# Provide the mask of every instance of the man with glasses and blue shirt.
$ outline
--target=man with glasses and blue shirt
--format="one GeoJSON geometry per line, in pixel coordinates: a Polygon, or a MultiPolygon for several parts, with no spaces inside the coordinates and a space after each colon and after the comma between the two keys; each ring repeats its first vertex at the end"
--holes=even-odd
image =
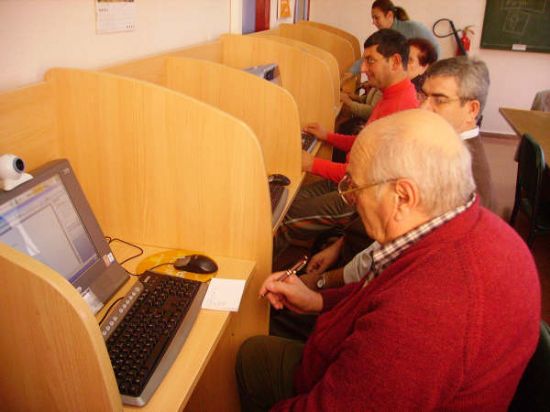
{"type": "Polygon", "coordinates": [[[243,411],[394,410],[506,410],[526,365],[535,349],[539,336],[540,292],[537,272],[532,256],[521,238],[502,220],[480,205],[472,174],[470,152],[448,122],[428,110],[409,110],[392,115],[371,124],[362,131],[352,149],[346,178],[340,186],[340,195],[356,208],[368,234],[379,245],[372,253],[373,262],[363,281],[340,288],[317,292],[310,289],[295,274],[281,280],[281,271],[268,277],[259,292],[277,311],[284,307],[299,313],[320,313],[314,331],[305,343],[273,336],[257,336],[246,341],[239,351],[236,370],[243,411]]]}

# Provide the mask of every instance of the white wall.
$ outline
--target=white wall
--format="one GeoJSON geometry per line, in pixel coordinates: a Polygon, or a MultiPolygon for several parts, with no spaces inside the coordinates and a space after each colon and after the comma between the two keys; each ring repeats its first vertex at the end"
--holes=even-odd
{"type": "MultiPolygon", "coordinates": [[[[514,134],[512,130],[497,111],[502,106],[529,109],[536,92],[543,89],[550,89],[550,54],[538,53],[526,53],[485,49],[479,48],[485,5],[485,1],[473,0],[393,0],[394,4],[403,7],[412,19],[423,22],[430,29],[434,22],[441,18],[450,18],[458,29],[473,24],[475,33],[472,40],[472,48],[470,55],[478,57],[486,62],[489,68],[491,77],[491,87],[482,125],[483,131],[514,134]]],[[[376,29],[371,20],[370,15],[372,0],[311,0],[310,19],[339,27],[352,33],[358,38],[361,44],[376,29]]],[[[449,37],[440,40],[443,57],[451,57],[454,52],[454,40],[449,37]]],[[[445,26],[441,26],[441,34],[445,34],[445,26]]]]}
{"type": "MultiPolygon", "coordinates": [[[[135,32],[104,34],[96,34],[95,23],[95,0],[0,0],[0,90],[7,90],[42,80],[46,70],[53,67],[66,66],[94,69],[133,59],[215,39],[221,34],[230,31],[231,16],[242,14],[242,0],[134,0],[137,8],[136,27],[135,32]]],[[[236,24],[240,31],[241,20],[236,24]]]]}
{"type": "MultiPolygon", "coordinates": [[[[96,35],[95,24],[95,0],[0,0],[0,92],[42,80],[46,70],[53,67],[65,66],[94,69],[137,58],[212,40],[229,31],[241,32],[243,0],[136,0],[137,14],[135,32],[96,35]]],[[[513,133],[497,111],[499,106],[529,108],[535,93],[542,89],[550,89],[550,54],[524,53],[483,49],[479,50],[479,45],[485,2],[476,0],[402,0],[394,2],[404,7],[411,16],[431,27],[434,21],[443,17],[452,18],[457,28],[474,24],[473,53],[486,61],[491,72],[492,84],[483,124],[484,131],[513,133]]],[[[370,17],[371,0],[311,0],[311,19],[340,27],[356,35],[361,42],[375,30],[370,17]]],[[[450,37],[440,40],[444,57],[451,56],[453,41],[450,37]]],[[[273,0],[271,22],[276,23],[275,9],[277,2],[273,0]]]]}

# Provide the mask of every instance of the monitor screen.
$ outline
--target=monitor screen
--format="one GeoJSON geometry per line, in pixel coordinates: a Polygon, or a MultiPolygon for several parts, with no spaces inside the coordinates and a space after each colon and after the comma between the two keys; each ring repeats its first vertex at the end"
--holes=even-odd
{"type": "Polygon", "coordinates": [[[38,260],[52,268],[71,283],[96,313],[128,277],[122,268],[117,264],[68,162],[62,159],[51,163],[32,173],[34,178],[11,191],[0,193],[0,241],[38,260]]]}
{"type": "Polygon", "coordinates": [[[264,79],[281,86],[281,81],[279,68],[277,64],[263,64],[265,65],[260,65],[248,67],[243,69],[245,71],[256,76],[264,79]]]}

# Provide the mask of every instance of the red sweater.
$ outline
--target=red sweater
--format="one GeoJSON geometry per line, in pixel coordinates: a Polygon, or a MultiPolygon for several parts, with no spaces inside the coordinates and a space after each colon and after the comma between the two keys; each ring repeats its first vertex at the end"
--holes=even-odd
{"type": "MultiPolygon", "coordinates": [[[[385,89],[381,99],[374,108],[368,120],[367,124],[378,119],[403,110],[417,108],[419,104],[416,97],[416,91],[414,86],[408,78],[385,89]]],[[[338,183],[346,173],[347,163],[339,163],[315,157],[313,162],[312,169],[312,173],[338,183]]],[[[357,136],[353,135],[344,135],[330,132],[327,136],[327,142],[333,146],[348,153],[348,158],[352,146],[357,136]]]]}
{"type": "Polygon", "coordinates": [[[305,346],[301,363],[296,370],[294,384],[298,395],[274,405],[273,411],[358,411],[401,410],[504,411],[511,400],[520,377],[538,341],[540,312],[540,291],[537,273],[531,254],[524,243],[506,223],[479,205],[477,201],[471,208],[426,236],[406,251],[365,288],[359,283],[323,292],[324,311],[305,346]]]}

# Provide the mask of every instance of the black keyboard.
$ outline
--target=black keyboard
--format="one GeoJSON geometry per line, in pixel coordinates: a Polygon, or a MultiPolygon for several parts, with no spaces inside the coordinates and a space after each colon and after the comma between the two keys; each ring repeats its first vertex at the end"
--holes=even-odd
{"type": "Polygon", "coordinates": [[[308,133],[304,132],[301,133],[302,145],[302,150],[306,151],[310,154],[314,148],[316,143],[317,143],[317,138],[314,136],[308,133]]]}
{"type": "Polygon", "coordinates": [[[145,272],[115,309],[112,315],[103,322],[101,326],[119,389],[124,403],[132,405],[142,406],[148,401],[176,358],[188,335],[199,311],[207,287],[206,283],[150,272],[145,272]]]}
{"type": "Polygon", "coordinates": [[[270,196],[271,200],[272,216],[272,225],[275,225],[281,214],[285,206],[288,195],[288,188],[283,185],[275,183],[269,183],[270,196]]]}

